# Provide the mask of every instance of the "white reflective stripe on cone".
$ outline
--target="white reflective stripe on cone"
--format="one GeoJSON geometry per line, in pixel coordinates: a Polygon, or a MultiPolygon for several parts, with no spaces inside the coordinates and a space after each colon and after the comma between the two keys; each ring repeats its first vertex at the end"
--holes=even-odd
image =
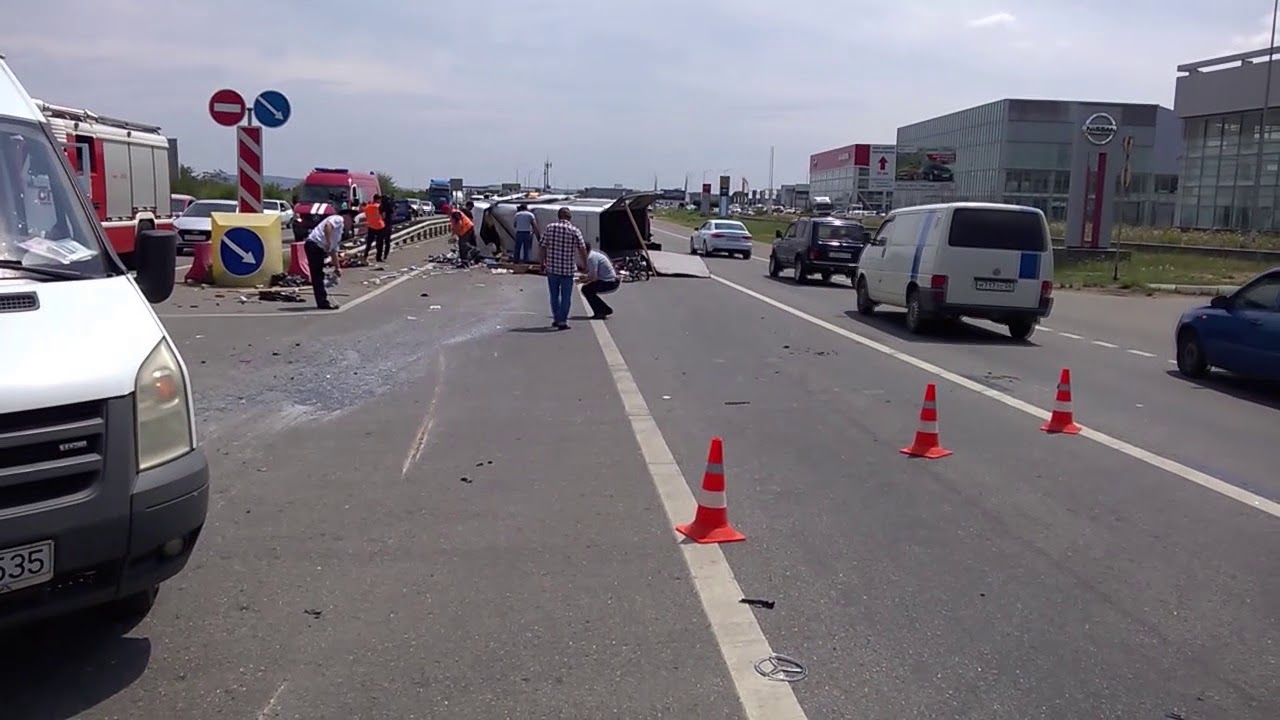
{"type": "Polygon", "coordinates": [[[936,402],[929,402],[927,401],[923,403],[923,410],[936,410],[936,402]]]}
{"type": "Polygon", "coordinates": [[[1061,401],[1056,401],[1054,405],[1054,411],[1059,412],[1070,413],[1071,411],[1069,403],[1061,401]]]}
{"type": "Polygon", "coordinates": [[[727,497],[725,491],[714,491],[702,490],[700,494],[699,504],[703,507],[715,509],[722,509],[727,508],[727,497]]]}
{"type": "Polygon", "coordinates": [[[1063,393],[1070,393],[1070,383],[1059,383],[1057,387],[1058,392],[1063,393]]]}
{"type": "Polygon", "coordinates": [[[716,474],[723,475],[724,471],[724,466],[721,464],[707,463],[705,471],[708,474],[716,474]]]}
{"type": "Polygon", "coordinates": [[[925,433],[936,434],[938,433],[938,426],[936,422],[921,422],[919,432],[925,433]]]}

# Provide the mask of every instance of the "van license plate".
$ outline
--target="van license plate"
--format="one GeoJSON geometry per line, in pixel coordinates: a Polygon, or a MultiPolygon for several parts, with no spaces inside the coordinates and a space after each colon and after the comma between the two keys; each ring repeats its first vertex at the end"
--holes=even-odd
{"type": "Polygon", "coordinates": [[[50,540],[32,544],[0,550],[0,594],[47,582],[54,577],[54,542],[50,540]]]}
{"type": "Polygon", "coordinates": [[[1014,292],[1016,285],[1016,281],[1011,280],[991,279],[984,279],[980,278],[975,280],[975,290],[980,291],[1003,292],[1014,292]]]}
{"type": "Polygon", "coordinates": [[[835,259],[852,259],[852,253],[844,252],[829,252],[828,254],[830,258],[835,259]]]}

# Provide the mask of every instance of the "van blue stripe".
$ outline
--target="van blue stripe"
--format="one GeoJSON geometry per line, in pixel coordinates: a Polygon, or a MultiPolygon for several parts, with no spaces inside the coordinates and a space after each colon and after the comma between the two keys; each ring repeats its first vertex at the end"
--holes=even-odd
{"type": "Polygon", "coordinates": [[[1040,278],[1041,257],[1041,253],[1037,252],[1022,252],[1020,258],[1018,278],[1023,279],[1034,280],[1040,278]]]}
{"type": "Polygon", "coordinates": [[[926,214],[916,241],[910,276],[911,281],[917,282],[923,254],[928,238],[929,233],[937,217],[937,212],[931,212],[926,214]]]}

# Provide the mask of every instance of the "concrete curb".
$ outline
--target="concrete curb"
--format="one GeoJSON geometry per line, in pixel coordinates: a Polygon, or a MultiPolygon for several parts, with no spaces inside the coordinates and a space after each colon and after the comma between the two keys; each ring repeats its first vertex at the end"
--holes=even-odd
{"type": "Polygon", "coordinates": [[[1147,287],[1153,290],[1177,294],[1214,296],[1230,294],[1238,290],[1238,286],[1185,285],[1179,284],[1148,283],[1147,287]]]}

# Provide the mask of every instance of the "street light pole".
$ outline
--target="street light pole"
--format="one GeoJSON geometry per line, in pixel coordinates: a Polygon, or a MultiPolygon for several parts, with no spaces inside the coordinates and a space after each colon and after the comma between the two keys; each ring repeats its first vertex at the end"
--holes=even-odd
{"type": "Polygon", "coordinates": [[[1268,52],[1263,107],[1258,130],[1259,134],[1255,156],[1254,191],[1254,207],[1250,225],[1250,233],[1255,234],[1260,229],[1261,219],[1261,191],[1264,143],[1267,137],[1267,116],[1269,111],[1276,39],[1277,19],[1280,14],[1280,0],[1273,0],[1273,13],[1268,52]]]}

